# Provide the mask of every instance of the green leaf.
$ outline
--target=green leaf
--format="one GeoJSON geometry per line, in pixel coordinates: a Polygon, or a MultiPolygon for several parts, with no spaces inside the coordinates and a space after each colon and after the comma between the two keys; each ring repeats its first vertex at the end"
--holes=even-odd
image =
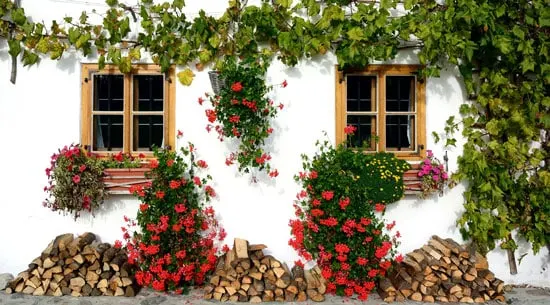
{"type": "Polygon", "coordinates": [[[438,134],[436,133],[438,132],[433,131],[432,134],[433,139],[434,137],[434,142],[437,143],[440,141],[440,138],[438,134]]]}
{"type": "Polygon", "coordinates": [[[523,40],[525,39],[525,34],[523,30],[517,25],[515,25],[512,30],[513,34],[520,39],[523,40]]]}
{"type": "Polygon", "coordinates": [[[79,21],[82,24],[86,24],[88,17],[88,16],[85,11],[83,11],[80,16],[79,21]]]}
{"type": "Polygon", "coordinates": [[[173,0],[172,5],[175,8],[182,9],[185,5],[185,4],[184,0],[173,0]]]}
{"type": "Polygon", "coordinates": [[[105,66],[105,57],[104,55],[100,55],[98,59],[98,66],[99,70],[102,70],[105,66]]]}
{"type": "Polygon", "coordinates": [[[15,57],[19,55],[21,51],[21,46],[19,41],[13,39],[9,39],[11,40],[8,40],[9,51],[8,52],[11,56],[15,57]]]}
{"type": "Polygon", "coordinates": [[[180,83],[186,86],[190,86],[192,82],[195,75],[194,74],[189,68],[186,68],[186,69],[177,73],[178,81],[179,79],[180,83]]]}
{"type": "Polygon", "coordinates": [[[14,23],[20,26],[24,25],[26,22],[27,21],[23,8],[17,8],[17,9],[11,11],[11,17],[14,23]]]}
{"type": "Polygon", "coordinates": [[[220,39],[219,35],[215,34],[208,39],[209,43],[213,48],[217,48],[220,44],[220,39]]]}
{"type": "Polygon", "coordinates": [[[348,31],[347,34],[348,37],[353,40],[358,41],[362,40],[364,36],[364,34],[361,28],[357,27],[354,27],[348,31]]]}
{"type": "Polygon", "coordinates": [[[38,62],[39,58],[37,54],[29,52],[26,50],[24,50],[23,57],[23,64],[24,66],[36,64],[34,63],[38,62]]]}
{"type": "Polygon", "coordinates": [[[285,8],[289,8],[292,3],[292,0],[277,0],[274,2],[281,6],[285,8]]]}
{"type": "Polygon", "coordinates": [[[106,3],[107,5],[112,7],[118,5],[118,0],[106,0],[106,3]]]}

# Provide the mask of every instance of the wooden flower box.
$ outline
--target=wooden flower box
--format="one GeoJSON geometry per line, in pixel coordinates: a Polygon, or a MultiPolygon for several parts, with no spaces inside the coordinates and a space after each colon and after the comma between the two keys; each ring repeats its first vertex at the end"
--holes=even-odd
{"type": "Polygon", "coordinates": [[[404,186],[404,195],[414,195],[422,193],[422,184],[423,178],[418,176],[422,164],[411,164],[411,169],[405,172],[403,176],[404,186]]]}
{"type": "Polygon", "coordinates": [[[104,175],[103,180],[105,184],[107,194],[122,194],[126,195],[131,194],[129,190],[131,186],[141,185],[145,185],[152,180],[145,177],[145,173],[149,171],[149,168],[110,168],[104,170],[104,175]]]}

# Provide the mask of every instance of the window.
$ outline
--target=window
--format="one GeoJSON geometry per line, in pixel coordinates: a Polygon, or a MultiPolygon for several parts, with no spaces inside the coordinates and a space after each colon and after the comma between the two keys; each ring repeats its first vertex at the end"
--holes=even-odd
{"type": "Polygon", "coordinates": [[[89,150],[100,154],[121,151],[134,154],[139,153],[151,154],[153,146],[162,147],[169,146],[173,148],[175,143],[175,101],[174,69],[165,74],[160,72],[160,67],[153,65],[137,65],[131,73],[123,74],[115,66],[106,66],[104,70],[99,70],[96,64],[83,64],[82,69],[82,110],[81,143],[88,146],[89,150]]]}
{"type": "Polygon", "coordinates": [[[394,153],[401,158],[411,160],[421,160],[425,154],[425,83],[418,80],[415,73],[420,67],[415,65],[370,65],[364,69],[358,70],[338,71],[336,83],[336,137],[337,143],[343,142],[346,138],[344,131],[345,126],[352,125],[357,128],[355,134],[348,140],[348,146],[355,147],[361,147],[367,151],[385,151],[394,153]]]}

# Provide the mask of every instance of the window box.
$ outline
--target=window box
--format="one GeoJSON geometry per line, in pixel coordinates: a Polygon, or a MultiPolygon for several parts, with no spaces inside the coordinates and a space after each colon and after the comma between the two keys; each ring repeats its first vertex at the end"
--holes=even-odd
{"type": "Polygon", "coordinates": [[[404,188],[404,195],[417,195],[422,193],[422,184],[423,178],[418,175],[422,164],[411,164],[411,169],[405,172],[403,176],[404,188]]]}
{"type": "Polygon", "coordinates": [[[104,175],[103,180],[105,184],[106,194],[122,194],[126,195],[131,194],[129,190],[131,186],[141,185],[145,185],[152,180],[145,177],[145,173],[151,169],[149,168],[110,168],[104,170],[104,175]]]}

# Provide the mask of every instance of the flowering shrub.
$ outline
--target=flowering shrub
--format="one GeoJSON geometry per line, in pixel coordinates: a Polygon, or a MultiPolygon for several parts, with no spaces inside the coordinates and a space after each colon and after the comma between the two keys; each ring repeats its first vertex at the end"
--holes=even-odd
{"type": "Polygon", "coordinates": [[[126,218],[130,228],[123,228],[130,263],[139,265],[140,269],[136,274],[137,283],[143,286],[149,286],[158,291],[174,291],[178,293],[186,292],[190,286],[201,285],[204,281],[207,273],[214,269],[217,258],[216,253],[215,240],[224,240],[225,232],[219,228],[212,207],[204,206],[216,193],[208,183],[212,178],[208,175],[201,177],[198,172],[209,167],[204,160],[195,160],[194,146],[190,143],[188,148],[181,148],[181,154],[171,151],[154,149],[156,160],[150,160],[151,170],[148,174],[153,181],[147,186],[135,186],[130,191],[141,200],[136,221],[126,218]],[[138,229],[132,236],[129,231],[136,223],[138,229]]]}
{"type": "Polygon", "coordinates": [[[60,149],[51,156],[50,167],[45,169],[48,180],[48,185],[44,187],[44,191],[48,193],[48,196],[43,203],[43,206],[49,208],[54,211],[61,211],[74,214],[75,221],[80,215],[80,211],[86,210],[92,213],[102,204],[104,197],[104,185],[101,179],[103,172],[103,166],[100,160],[92,156],[88,156],[86,152],[77,144],[71,144],[60,149]]]}
{"type": "MultiPolygon", "coordinates": [[[[226,138],[234,138],[239,140],[238,150],[230,154],[226,159],[226,165],[230,166],[236,162],[239,164],[238,171],[248,173],[254,168],[267,171],[270,177],[275,177],[279,174],[276,169],[272,169],[269,163],[271,156],[262,146],[273,130],[270,124],[270,119],[276,117],[278,111],[283,109],[283,104],[276,105],[265,95],[273,88],[266,86],[264,78],[268,64],[245,59],[242,63],[237,63],[232,57],[225,61],[219,75],[228,86],[223,87],[219,95],[206,95],[213,107],[205,111],[209,123],[206,128],[210,132],[213,128],[218,134],[218,138],[222,141],[226,138]]],[[[198,99],[201,106],[204,101],[202,97],[198,99]]],[[[281,85],[285,88],[287,84],[285,80],[281,85]]]]}
{"type": "Polygon", "coordinates": [[[426,198],[432,194],[436,192],[442,194],[445,187],[449,185],[449,178],[448,174],[445,170],[443,165],[438,159],[434,157],[431,150],[427,150],[427,158],[423,162],[420,170],[418,174],[419,177],[422,177],[422,193],[418,194],[422,198],[426,198]]]}
{"type": "MultiPolygon", "coordinates": [[[[297,196],[295,207],[297,219],[290,220],[292,238],[289,243],[305,261],[316,260],[322,271],[322,275],[328,281],[327,292],[350,296],[356,292],[361,300],[366,299],[380,277],[385,275],[395,254],[394,247],[398,244],[399,231],[393,236],[389,235],[396,222],[385,224],[382,219],[386,205],[396,201],[402,197],[404,188],[402,178],[403,174],[409,167],[407,162],[395,158],[392,154],[386,153],[367,154],[357,153],[341,144],[335,148],[326,142],[317,144],[319,150],[311,159],[303,154],[304,171],[299,173],[295,178],[304,188],[297,196]]],[[[353,129],[347,129],[346,133],[352,133],[353,129]]]]}

